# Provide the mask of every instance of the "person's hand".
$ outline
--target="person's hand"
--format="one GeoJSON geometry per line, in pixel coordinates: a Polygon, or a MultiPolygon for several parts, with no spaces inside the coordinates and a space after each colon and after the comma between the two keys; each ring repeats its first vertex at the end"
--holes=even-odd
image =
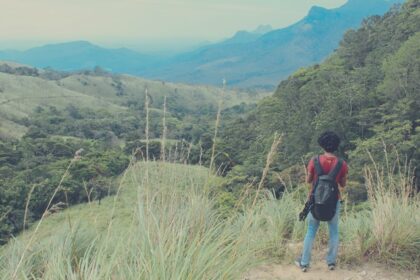
{"type": "Polygon", "coordinates": [[[347,199],[347,192],[346,192],[344,187],[340,187],[339,185],[339,191],[341,200],[343,200],[347,199]]]}

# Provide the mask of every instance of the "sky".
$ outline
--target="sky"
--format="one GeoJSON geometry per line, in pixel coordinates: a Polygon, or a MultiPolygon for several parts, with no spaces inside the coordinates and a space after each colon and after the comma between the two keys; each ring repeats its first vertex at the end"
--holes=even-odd
{"type": "Polygon", "coordinates": [[[262,24],[269,24],[276,28],[285,27],[297,21],[306,15],[311,6],[315,5],[327,8],[333,8],[343,5],[347,0],[0,0],[0,49],[12,48],[23,49],[42,44],[80,40],[85,40],[109,47],[128,47],[140,50],[159,46],[163,48],[185,47],[210,41],[214,42],[232,36],[237,30],[252,30],[262,24]]]}

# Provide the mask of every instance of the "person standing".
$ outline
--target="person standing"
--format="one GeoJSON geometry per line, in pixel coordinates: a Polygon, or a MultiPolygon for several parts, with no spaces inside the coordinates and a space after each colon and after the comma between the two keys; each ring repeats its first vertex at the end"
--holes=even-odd
{"type": "Polygon", "coordinates": [[[324,151],[322,155],[312,158],[308,164],[306,181],[311,187],[308,198],[311,206],[308,216],[308,227],[301,256],[295,262],[298,267],[305,273],[308,269],[310,264],[312,247],[317,231],[319,227],[320,221],[327,221],[329,230],[329,247],[326,259],[329,270],[334,270],[336,266],[336,261],[339,244],[339,231],[338,227],[341,203],[341,193],[346,184],[348,169],[347,163],[334,154],[338,149],[340,142],[339,136],[335,133],[330,131],[326,131],[319,136],[318,143],[324,151]],[[325,205],[321,205],[324,198],[330,195],[331,197],[325,205]],[[328,184],[332,185],[326,192],[322,189],[324,185],[329,186],[328,184]],[[329,195],[327,191],[332,190],[329,195]]]}

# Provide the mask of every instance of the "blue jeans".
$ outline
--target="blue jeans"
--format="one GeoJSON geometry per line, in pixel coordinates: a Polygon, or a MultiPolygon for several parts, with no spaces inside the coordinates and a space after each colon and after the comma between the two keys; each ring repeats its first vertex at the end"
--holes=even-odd
{"type": "MultiPolygon", "coordinates": [[[[327,258],[326,257],[327,264],[335,264],[337,256],[339,243],[339,233],[338,229],[339,215],[341,203],[338,200],[335,216],[328,222],[329,234],[329,248],[327,258]]],[[[319,227],[320,221],[315,219],[311,212],[308,215],[308,227],[306,235],[304,241],[304,245],[303,252],[301,258],[301,265],[310,265],[312,247],[317,231],[319,227]]]]}

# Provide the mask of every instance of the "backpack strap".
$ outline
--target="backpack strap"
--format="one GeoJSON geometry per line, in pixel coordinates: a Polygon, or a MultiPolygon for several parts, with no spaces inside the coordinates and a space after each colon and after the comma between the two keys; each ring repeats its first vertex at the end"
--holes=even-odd
{"type": "Polygon", "coordinates": [[[324,174],[324,172],[320,163],[319,154],[318,156],[313,158],[314,163],[315,171],[318,177],[324,174]]]}
{"type": "Polygon", "coordinates": [[[336,180],[336,179],[338,175],[341,170],[343,164],[343,160],[340,158],[339,157],[338,161],[335,166],[330,172],[330,173],[327,175],[331,178],[335,180],[336,180]]]}

